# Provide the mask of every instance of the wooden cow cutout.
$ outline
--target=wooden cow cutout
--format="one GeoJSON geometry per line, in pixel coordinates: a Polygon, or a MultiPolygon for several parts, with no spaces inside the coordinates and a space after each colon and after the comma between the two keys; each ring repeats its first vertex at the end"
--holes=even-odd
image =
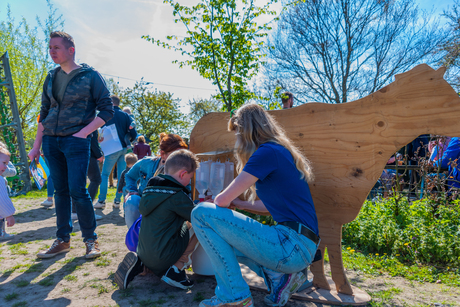
{"type": "MultiPolygon", "coordinates": [[[[434,134],[460,137],[460,98],[443,78],[445,68],[434,70],[426,64],[422,64],[407,72],[395,76],[395,81],[382,89],[364,98],[343,104],[307,103],[291,109],[269,111],[285,129],[288,135],[312,163],[315,176],[315,181],[310,186],[318,218],[322,253],[327,246],[331,266],[332,278],[339,293],[352,294],[353,292],[345,273],[342,261],[341,248],[342,225],[353,221],[357,216],[368,194],[380,176],[388,160],[393,153],[422,134],[434,134]]],[[[232,150],[235,143],[235,134],[227,131],[228,113],[211,113],[200,119],[192,131],[190,141],[190,150],[196,153],[232,150]]],[[[317,288],[331,289],[324,274],[324,261],[319,261],[310,266],[314,276],[313,283],[317,288]]]]}

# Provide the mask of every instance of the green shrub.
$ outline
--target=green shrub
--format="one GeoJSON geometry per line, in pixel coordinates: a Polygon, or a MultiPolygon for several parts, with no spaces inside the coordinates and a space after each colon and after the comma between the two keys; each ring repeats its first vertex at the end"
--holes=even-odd
{"type": "Polygon", "coordinates": [[[367,253],[387,253],[394,256],[403,261],[414,263],[426,263],[444,266],[460,266],[460,206],[459,201],[442,204],[438,204],[429,199],[417,201],[410,203],[404,198],[391,198],[374,202],[366,201],[357,218],[352,222],[343,227],[343,240],[345,244],[355,247],[367,253]]]}

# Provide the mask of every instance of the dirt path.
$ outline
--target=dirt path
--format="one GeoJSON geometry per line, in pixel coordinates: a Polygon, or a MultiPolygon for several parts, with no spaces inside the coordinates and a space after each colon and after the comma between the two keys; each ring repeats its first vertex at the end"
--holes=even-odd
{"type": "MultiPolygon", "coordinates": [[[[103,219],[99,221],[97,231],[103,256],[94,260],[87,260],[83,257],[85,253],[78,222],[74,223],[74,233],[71,240],[72,248],[69,253],[45,260],[38,260],[35,255],[38,251],[48,246],[53,242],[56,229],[54,208],[47,210],[39,205],[42,199],[20,199],[14,201],[17,210],[16,225],[7,231],[17,234],[12,240],[0,243],[0,306],[161,306],[198,306],[201,300],[213,296],[216,283],[214,278],[201,276],[188,272],[195,285],[190,291],[180,290],[167,285],[154,275],[136,277],[127,290],[121,292],[112,282],[114,273],[127,251],[123,241],[127,230],[123,217],[123,212],[119,209],[112,209],[110,202],[105,210],[97,210],[97,214],[102,215],[103,219]]],[[[460,306],[460,289],[436,284],[422,284],[384,275],[378,278],[365,277],[349,270],[348,275],[353,284],[373,295],[376,306],[432,306],[436,303],[455,305],[460,306]]],[[[263,301],[265,293],[252,291],[255,306],[264,306],[263,301]]],[[[323,306],[319,304],[292,300],[285,306],[323,306]]]]}

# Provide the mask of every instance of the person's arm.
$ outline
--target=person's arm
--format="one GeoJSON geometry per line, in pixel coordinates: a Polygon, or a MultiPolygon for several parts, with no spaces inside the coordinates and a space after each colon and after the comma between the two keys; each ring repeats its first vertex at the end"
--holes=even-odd
{"type": "Polygon", "coordinates": [[[237,198],[232,201],[232,202],[229,208],[233,209],[234,208],[247,211],[253,213],[259,214],[262,215],[266,215],[270,213],[261,200],[255,200],[254,203],[247,201],[242,200],[238,198],[237,198]]]}
{"type": "MultiPolygon", "coordinates": [[[[15,213],[15,209],[13,204],[10,198],[9,198],[5,180],[4,179],[0,177],[0,216],[8,219],[10,217],[15,213]]],[[[12,221],[8,221],[8,225],[9,227],[14,225],[14,219],[13,217],[12,221]]]]}
{"type": "Polygon", "coordinates": [[[253,185],[258,179],[258,178],[244,171],[242,171],[230,184],[227,188],[215,197],[214,202],[217,206],[222,207],[229,207],[232,201],[236,199],[240,195],[253,185]]]}
{"type": "Polygon", "coordinates": [[[434,163],[437,167],[441,162],[441,167],[444,168],[448,168],[450,163],[455,160],[460,156],[460,139],[458,138],[452,138],[448,146],[444,152],[441,159],[439,159],[434,163]]]}
{"type": "Polygon", "coordinates": [[[76,133],[72,135],[72,136],[80,138],[88,138],[86,137],[97,129],[101,127],[105,124],[105,122],[102,118],[97,116],[97,117],[94,118],[92,122],[91,122],[86,126],[82,129],[76,133]]]}
{"type": "Polygon", "coordinates": [[[41,154],[40,149],[42,143],[43,133],[43,126],[41,122],[39,122],[37,128],[37,132],[35,140],[32,148],[29,152],[28,156],[30,160],[31,161],[35,160],[37,164],[39,162],[39,158],[41,154]]]}
{"type": "Polygon", "coordinates": [[[2,175],[4,177],[12,177],[16,175],[17,173],[16,169],[11,161],[10,161],[7,166],[7,168],[2,175]]]}
{"type": "Polygon", "coordinates": [[[131,194],[138,194],[138,191],[137,182],[140,176],[141,161],[143,161],[144,160],[139,160],[139,161],[135,163],[129,171],[125,174],[125,178],[126,186],[130,193],[131,194]]]}

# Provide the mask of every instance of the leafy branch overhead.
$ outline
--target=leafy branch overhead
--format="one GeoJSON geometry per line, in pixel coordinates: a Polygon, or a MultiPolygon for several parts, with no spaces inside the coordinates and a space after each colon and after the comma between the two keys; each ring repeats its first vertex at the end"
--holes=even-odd
{"type": "Polygon", "coordinates": [[[143,38],[163,48],[175,50],[191,58],[183,61],[179,60],[173,61],[181,67],[186,65],[199,72],[201,76],[211,81],[217,86],[220,94],[216,97],[222,100],[226,109],[230,110],[241,105],[248,99],[254,97],[253,93],[247,89],[246,84],[258,71],[265,55],[262,51],[264,44],[263,39],[271,28],[268,23],[258,24],[257,21],[265,16],[276,15],[274,11],[270,10],[270,5],[278,0],[270,0],[263,6],[256,6],[253,0],[201,0],[197,5],[189,7],[180,4],[172,0],[164,0],[172,6],[175,22],[184,24],[186,28],[186,36],[180,40],[177,36],[166,36],[167,42],[156,39],[148,35],[143,38]]]}

